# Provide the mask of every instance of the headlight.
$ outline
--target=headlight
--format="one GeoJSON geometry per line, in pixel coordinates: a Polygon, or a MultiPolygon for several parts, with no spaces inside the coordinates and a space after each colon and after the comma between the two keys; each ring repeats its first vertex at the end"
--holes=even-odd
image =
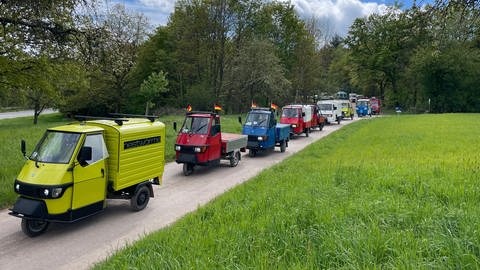
{"type": "Polygon", "coordinates": [[[295,128],[298,126],[295,124],[293,124],[292,127],[295,128]]]}
{"type": "Polygon", "coordinates": [[[200,153],[202,149],[200,148],[202,147],[195,147],[194,150],[196,153],[200,153]]]}
{"type": "Polygon", "coordinates": [[[60,196],[62,192],[62,188],[53,188],[52,191],[52,195],[51,193],[52,198],[56,198],[60,196]]]}
{"type": "Polygon", "coordinates": [[[49,189],[44,189],[43,193],[47,198],[49,194],[49,192],[50,194],[49,189]]]}
{"type": "Polygon", "coordinates": [[[175,148],[176,151],[180,151],[181,150],[181,146],[180,145],[176,145],[175,148]]]}
{"type": "Polygon", "coordinates": [[[18,184],[15,185],[15,190],[18,191],[20,190],[20,185],[18,184]]]}
{"type": "Polygon", "coordinates": [[[259,136],[258,139],[259,141],[263,141],[263,137],[261,136],[259,136]]]}

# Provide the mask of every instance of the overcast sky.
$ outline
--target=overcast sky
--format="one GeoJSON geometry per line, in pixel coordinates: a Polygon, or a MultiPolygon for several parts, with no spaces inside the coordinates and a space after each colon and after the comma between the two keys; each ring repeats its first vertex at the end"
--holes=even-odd
{"type": "MultiPolygon", "coordinates": [[[[308,19],[314,17],[324,25],[331,34],[336,33],[344,36],[348,31],[349,26],[351,25],[355,18],[368,16],[373,13],[379,13],[386,9],[388,5],[393,5],[396,0],[291,0],[301,18],[308,19]]],[[[112,0],[112,3],[122,3],[128,8],[145,14],[149,19],[151,24],[155,26],[160,25],[165,25],[171,12],[173,12],[176,0],[112,0]]],[[[399,0],[398,2],[402,4],[403,8],[412,6],[413,0],[399,0]]],[[[417,4],[425,4],[434,0],[417,0],[417,4]]]]}

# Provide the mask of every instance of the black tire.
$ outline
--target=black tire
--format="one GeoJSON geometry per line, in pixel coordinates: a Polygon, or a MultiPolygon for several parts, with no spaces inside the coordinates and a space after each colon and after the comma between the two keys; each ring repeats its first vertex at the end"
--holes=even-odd
{"type": "Polygon", "coordinates": [[[341,122],[341,118],[337,118],[337,123],[339,126],[341,122]]]}
{"type": "Polygon", "coordinates": [[[320,123],[319,128],[320,131],[322,131],[325,124],[325,122],[321,122],[323,123],[320,123]]]}
{"type": "Polygon", "coordinates": [[[247,154],[251,157],[255,157],[257,153],[257,150],[253,149],[249,149],[249,154],[247,154]]]}
{"type": "Polygon", "coordinates": [[[194,169],[194,165],[189,163],[184,163],[183,166],[183,172],[185,176],[188,176],[192,174],[194,169]]]}
{"type": "Polygon", "coordinates": [[[306,137],[309,137],[309,128],[307,128],[304,130],[306,137]]]}
{"type": "Polygon", "coordinates": [[[28,219],[22,218],[21,224],[21,228],[24,233],[28,236],[31,237],[35,237],[44,233],[47,229],[49,225],[49,221],[44,221],[28,219]]]}
{"type": "Polygon", "coordinates": [[[282,153],[286,151],[286,142],[287,141],[283,140],[280,145],[280,149],[282,153]]]}
{"type": "Polygon", "coordinates": [[[354,119],[354,115],[352,114],[350,116],[352,121],[354,119]]]}
{"type": "Polygon", "coordinates": [[[144,209],[147,205],[149,201],[151,194],[150,195],[150,190],[147,185],[144,185],[137,189],[135,193],[132,197],[130,201],[131,208],[135,211],[140,211],[144,209]]]}
{"type": "Polygon", "coordinates": [[[241,153],[237,151],[235,152],[234,152],[230,158],[230,166],[232,167],[236,167],[238,164],[241,158],[240,154],[241,153]]]}

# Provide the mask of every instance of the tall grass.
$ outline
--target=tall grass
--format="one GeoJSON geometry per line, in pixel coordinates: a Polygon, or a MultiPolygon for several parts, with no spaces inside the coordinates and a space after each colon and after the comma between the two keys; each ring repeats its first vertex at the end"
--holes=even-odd
{"type": "Polygon", "coordinates": [[[480,140],[480,120],[478,115],[446,115],[431,115],[388,117],[354,123],[310,146],[305,150],[230,191],[169,227],[151,235],[121,251],[103,263],[96,266],[97,269],[211,269],[226,268],[230,269],[261,268],[265,269],[384,268],[416,269],[435,268],[480,268],[480,184],[480,159],[477,147],[480,140]]]}
{"type": "MultiPolygon", "coordinates": [[[[25,117],[21,118],[0,120],[0,209],[13,204],[17,196],[13,189],[13,181],[20,171],[25,161],[20,151],[20,140],[25,138],[27,145],[27,153],[31,152],[47,128],[66,124],[74,121],[69,119],[65,119],[59,114],[40,116],[38,125],[33,125],[32,117],[25,117]]],[[[176,121],[179,129],[183,123],[184,115],[173,115],[171,116],[164,116],[160,117],[160,121],[164,122],[166,126],[166,150],[165,157],[166,161],[173,161],[175,157],[174,145],[176,138],[176,134],[173,128],[173,122],[176,121]]],[[[222,131],[241,133],[241,125],[237,122],[238,115],[228,115],[222,117],[221,121],[222,125],[222,131]]]]}

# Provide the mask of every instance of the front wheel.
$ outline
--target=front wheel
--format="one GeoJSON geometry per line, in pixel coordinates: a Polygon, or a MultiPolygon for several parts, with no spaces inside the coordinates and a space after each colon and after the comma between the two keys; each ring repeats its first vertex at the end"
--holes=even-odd
{"type": "Polygon", "coordinates": [[[337,118],[337,123],[339,126],[341,122],[341,118],[337,118]]]}
{"type": "Polygon", "coordinates": [[[354,117],[352,113],[350,116],[350,117],[352,121],[354,117]]]}
{"type": "Polygon", "coordinates": [[[44,233],[47,229],[49,225],[49,221],[32,220],[30,219],[22,218],[21,225],[22,230],[27,236],[31,237],[35,237],[44,233]]]}
{"type": "Polygon", "coordinates": [[[192,174],[194,169],[194,165],[189,163],[184,163],[183,166],[183,172],[185,176],[188,176],[192,174]]]}
{"type": "Polygon", "coordinates": [[[249,156],[251,157],[255,157],[257,153],[258,152],[254,149],[249,149],[249,156]]]}
{"type": "Polygon", "coordinates": [[[232,167],[236,167],[238,164],[240,160],[241,156],[240,157],[240,152],[236,151],[237,152],[234,152],[230,158],[230,166],[232,167]]]}
{"type": "Polygon", "coordinates": [[[319,129],[321,131],[322,131],[325,124],[323,121],[321,124],[320,122],[319,129]]]}
{"type": "Polygon", "coordinates": [[[285,152],[286,150],[286,142],[287,141],[283,140],[280,145],[280,148],[281,152],[285,152]]]}
{"type": "Polygon", "coordinates": [[[304,130],[306,137],[309,137],[309,128],[307,128],[304,130]]]}
{"type": "Polygon", "coordinates": [[[131,208],[135,211],[140,211],[144,209],[147,205],[149,201],[150,197],[150,189],[145,185],[144,185],[138,189],[137,190],[131,199],[131,208]]]}

